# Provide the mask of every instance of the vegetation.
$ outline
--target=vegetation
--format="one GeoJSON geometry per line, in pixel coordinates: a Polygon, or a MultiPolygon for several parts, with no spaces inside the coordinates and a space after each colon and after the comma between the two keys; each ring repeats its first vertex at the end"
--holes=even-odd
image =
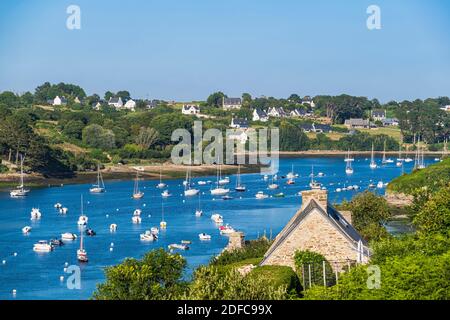
{"type": "Polygon", "coordinates": [[[255,258],[262,258],[271,245],[270,240],[269,242],[265,237],[255,240],[247,241],[245,247],[241,249],[237,249],[232,251],[225,251],[221,254],[211,260],[210,264],[216,266],[221,266],[228,265],[245,260],[255,258]]]}
{"type": "Polygon", "coordinates": [[[324,256],[318,253],[307,250],[303,251],[297,251],[294,256],[295,266],[298,273],[300,277],[304,279],[305,283],[305,289],[313,285],[324,285],[323,274],[323,265],[325,261],[325,271],[327,282],[327,286],[335,285],[335,278],[330,263],[326,260],[324,256]],[[311,284],[309,281],[309,272],[311,269],[311,284]]]}

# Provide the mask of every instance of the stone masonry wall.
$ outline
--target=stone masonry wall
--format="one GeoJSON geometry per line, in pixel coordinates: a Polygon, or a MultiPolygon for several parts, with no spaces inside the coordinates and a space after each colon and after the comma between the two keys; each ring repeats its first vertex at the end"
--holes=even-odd
{"type": "Polygon", "coordinates": [[[356,260],[356,251],[352,250],[352,243],[325,218],[321,213],[314,209],[297,227],[290,235],[271,255],[264,264],[267,265],[282,265],[289,266],[295,269],[294,259],[294,255],[297,250],[308,250],[322,254],[331,264],[334,269],[333,261],[342,261],[342,265],[337,267],[338,271],[344,266],[344,261],[348,259],[352,261],[356,260]]]}

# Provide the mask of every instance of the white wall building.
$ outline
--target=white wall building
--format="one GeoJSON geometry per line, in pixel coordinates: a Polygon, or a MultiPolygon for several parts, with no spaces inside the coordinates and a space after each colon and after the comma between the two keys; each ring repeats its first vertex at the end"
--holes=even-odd
{"type": "Polygon", "coordinates": [[[133,100],[131,99],[127,101],[124,106],[124,109],[126,109],[134,111],[136,107],[136,102],[133,100]]]}
{"type": "Polygon", "coordinates": [[[115,107],[116,108],[121,108],[123,106],[123,102],[121,98],[122,97],[111,97],[108,102],[108,105],[111,106],[115,107]]]}
{"type": "Polygon", "coordinates": [[[187,115],[195,115],[200,113],[200,109],[198,105],[183,105],[182,110],[182,114],[187,115]]]}

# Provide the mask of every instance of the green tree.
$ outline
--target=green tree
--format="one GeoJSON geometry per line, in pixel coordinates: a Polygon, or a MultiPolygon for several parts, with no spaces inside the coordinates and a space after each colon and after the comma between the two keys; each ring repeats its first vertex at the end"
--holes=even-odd
{"type": "Polygon", "coordinates": [[[111,149],[115,147],[115,138],[114,134],[111,130],[105,129],[101,126],[97,124],[93,124],[85,127],[82,132],[82,139],[85,144],[89,146],[94,148],[105,149],[111,149]]]}
{"type": "Polygon", "coordinates": [[[220,92],[216,92],[212,94],[207,98],[207,105],[211,106],[218,107],[222,106],[222,99],[225,97],[227,97],[224,93],[220,92]]]}
{"type": "Polygon", "coordinates": [[[415,216],[413,221],[421,233],[425,233],[425,234],[437,232],[446,232],[450,230],[450,184],[448,186],[440,190],[431,196],[431,197],[423,206],[415,216]]]}
{"type": "Polygon", "coordinates": [[[127,259],[119,265],[105,268],[106,279],[105,283],[99,284],[92,297],[97,300],[159,300],[174,299],[180,296],[184,292],[185,284],[182,280],[183,272],[186,266],[186,261],[180,254],[170,254],[161,248],[153,250],[146,254],[141,260],[133,259],[127,259]]]}
{"type": "Polygon", "coordinates": [[[82,121],[78,120],[71,120],[64,126],[63,133],[70,138],[80,140],[82,137],[82,131],[85,126],[85,125],[82,121]]]}
{"type": "Polygon", "coordinates": [[[136,143],[143,148],[148,149],[157,141],[159,133],[154,129],[152,128],[141,127],[138,135],[136,138],[136,143]]]}

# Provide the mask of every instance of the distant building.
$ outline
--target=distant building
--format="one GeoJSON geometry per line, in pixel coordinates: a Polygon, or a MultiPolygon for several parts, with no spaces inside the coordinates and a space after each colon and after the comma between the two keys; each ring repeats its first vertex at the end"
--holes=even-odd
{"type": "Polygon", "coordinates": [[[273,117],[285,117],[289,116],[289,114],[285,112],[283,108],[281,107],[277,108],[275,107],[271,107],[273,108],[269,108],[268,113],[267,111],[268,116],[273,117]]]}
{"type": "Polygon", "coordinates": [[[300,127],[304,132],[323,133],[327,133],[332,132],[332,129],[330,125],[315,123],[311,123],[313,124],[304,124],[300,125],[300,127]]]}
{"type": "Polygon", "coordinates": [[[268,115],[267,114],[264,110],[257,108],[253,110],[253,115],[252,120],[255,121],[267,122],[269,119],[268,115]]]}
{"type": "Polygon", "coordinates": [[[68,104],[67,103],[67,99],[63,96],[59,97],[60,96],[56,96],[53,100],[53,103],[51,103],[55,106],[59,106],[68,104]]]}
{"type": "Polygon", "coordinates": [[[102,105],[102,101],[98,101],[98,102],[92,104],[92,108],[95,110],[100,110],[102,105]]]}
{"type": "Polygon", "coordinates": [[[277,236],[265,255],[260,265],[282,265],[291,267],[295,269],[294,255],[298,251],[303,251],[308,250],[323,255],[335,271],[340,271],[351,263],[367,263],[370,255],[369,250],[365,241],[352,225],[351,213],[338,211],[328,203],[327,194],[327,190],[308,190],[302,192],[302,203],[301,207],[277,236]]]}
{"type": "Polygon", "coordinates": [[[125,109],[134,111],[136,107],[136,102],[133,100],[131,99],[127,101],[123,107],[125,109]]]}
{"type": "Polygon", "coordinates": [[[193,105],[185,104],[187,105],[183,105],[182,110],[182,114],[187,115],[195,115],[200,113],[200,109],[198,105],[193,105]]]}
{"type": "Polygon", "coordinates": [[[222,101],[222,105],[224,110],[239,109],[240,109],[242,105],[242,101],[241,98],[227,98],[223,97],[222,101]]]}
{"type": "Polygon", "coordinates": [[[386,119],[386,111],[384,110],[372,110],[371,112],[371,116],[374,121],[381,121],[385,119],[386,119]]]}
{"type": "Polygon", "coordinates": [[[79,96],[75,97],[74,102],[78,104],[81,104],[83,102],[77,97],[79,96]]]}
{"type": "Polygon", "coordinates": [[[440,108],[440,109],[447,112],[450,112],[450,105],[447,105],[440,108]]]}
{"type": "Polygon", "coordinates": [[[108,102],[108,105],[117,108],[122,108],[123,106],[123,102],[121,98],[122,97],[111,97],[108,102]]]}
{"type": "Polygon", "coordinates": [[[305,110],[300,108],[301,109],[295,109],[291,111],[290,111],[289,115],[292,117],[307,117],[311,116],[311,114],[305,110]]]}
{"type": "Polygon", "coordinates": [[[302,104],[307,104],[311,106],[313,109],[315,106],[315,104],[313,100],[310,96],[305,96],[302,100],[302,104]]]}
{"type": "Polygon", "coordinates": [[[365,119],[359,118],[346,119],[344,125],[348,127],[349,129],[364,128],[370,128],[370,121],[365,119]]]}
{"type": "Polygon", "coordinates": [[[152,100],[146,100],[144,101],[145,105],[146,108],[148,109],[152,109],[156,108],[161,101],[159,100],[154,99],[152,100]]]}
{"type": "Polygon", "coordinates": [[[399,120],[396,118],[386,118],[382,120],[381,121],[383,126],[398,126],[399,124],[399,120]]]}
{"type": "Polygon", "coordinates": [[[240,129],[248,129],[248,123],[247,119],[232,118],[230,125],[231,128],[240,129]]]}
{"type": "Polygon", "coordinates": [[[242,144],[245,144],[248,139],[248,134],[247,136],[246,130],[237,129],[232,133],[227,134],[227,139],[236,140],[242,144]]]}

